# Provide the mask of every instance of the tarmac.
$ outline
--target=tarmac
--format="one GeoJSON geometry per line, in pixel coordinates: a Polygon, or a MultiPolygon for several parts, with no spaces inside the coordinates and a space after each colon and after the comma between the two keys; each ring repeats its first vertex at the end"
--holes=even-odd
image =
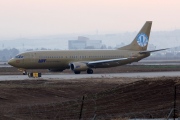
{"type": "Polygon", "coordinates": [[[124,77],[128,78],[126,77],[135,78],[146,78],[163,77],[180,77],[180,71],[170,71],[168,72],[142,72],[126,73],[118,73],[102,74],[77,74],[79,75],[75,74],[66,74],[60,73],[62,74],[56,74],[42,75],[42,77],[38,78],[30,78],[26,75],[0,75],[0,81],[13,80],[35,80],[39,79],[48,80],[70,80],[75,79],[92,78],[120,78],[124,77]]]}

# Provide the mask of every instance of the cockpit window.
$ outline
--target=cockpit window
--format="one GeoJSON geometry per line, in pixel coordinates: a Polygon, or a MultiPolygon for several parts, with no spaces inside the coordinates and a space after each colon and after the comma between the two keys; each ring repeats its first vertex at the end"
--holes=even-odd
{"type": "Polygon", "coordinates": [[[23,58],[23,56],[22,55],[19,55],[15,56],[15,58],[23,58]]]}

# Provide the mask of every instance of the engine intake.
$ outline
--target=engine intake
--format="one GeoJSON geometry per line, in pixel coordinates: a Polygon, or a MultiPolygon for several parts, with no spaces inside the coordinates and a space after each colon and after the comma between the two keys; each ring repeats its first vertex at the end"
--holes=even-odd
{"type": "Polygon", "coordinates": [[[86,71],[89,67],[84,63],[79,62],[75,62],[70,64],[70,69],[73,71],[86,71]]]}

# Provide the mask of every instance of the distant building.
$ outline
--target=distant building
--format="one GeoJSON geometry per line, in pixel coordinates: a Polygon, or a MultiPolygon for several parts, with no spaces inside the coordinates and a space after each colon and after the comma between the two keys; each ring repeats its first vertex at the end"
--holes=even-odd
{"type": "Polygon", "coordinates": [[[119,48],[125,46],[125,45],[126,44],[122,43],[115,46],[117,47],[114,48],[119,48]]]}
{"type": "Polygon", "coordinates": [[[70,50],[73,49],[100,49],[102,45],[102,41],[100,40],[89,40],[89,38],[81,36],[79,36],[77,40],[69,40],[68,43],[68,47],[70,50]]]}
{"type": "Polygon", "coordinates": [[[152,44],[149,44],[148,46],[148,50],[155,50],[156,48],[156,46],[152,44]]]}

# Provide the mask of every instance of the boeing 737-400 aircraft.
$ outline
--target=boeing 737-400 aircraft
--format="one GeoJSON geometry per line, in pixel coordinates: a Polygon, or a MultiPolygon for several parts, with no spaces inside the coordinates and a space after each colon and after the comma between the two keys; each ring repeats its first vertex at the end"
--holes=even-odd
{"type": "Polygon", "coordinates": [[[151,52],[155,52],[157,51],[164,50],[166,49],[161,49],[157,50],[147,51],[147,48],[151,29],[152,21],[147,21],[137,35],[134,40],[130,44],[123,47],[119,48],[116,50],[73,50],[51,51],[37,51],[27,52],[19,54],[7,62],[11,65],[24,71],[28,69],[48,69],[51,71],[62,71],[66,69],[70,69],[76,74],[80,74],[81,71],[87,71],[88,75],[93,73],[93,68],[102,68],[113,67],[127,64],[138,61],[149,56],[151,52]]]}

